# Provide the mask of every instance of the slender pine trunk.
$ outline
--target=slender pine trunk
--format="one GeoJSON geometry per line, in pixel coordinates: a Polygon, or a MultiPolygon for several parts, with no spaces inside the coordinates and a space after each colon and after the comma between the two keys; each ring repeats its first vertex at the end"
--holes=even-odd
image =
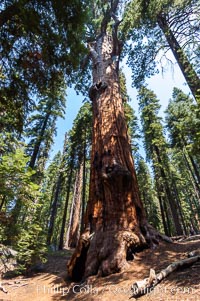
{"type": "Polygon", "coordinates": [[[37,139],[36,140],[34,147],[33,152],[31,156],[31,161],[30,159],[29,167],[31,167],[33,169],[35,166],[36,161],[38,156],[41,144],[44,138],[45,132],[50,115],[50,113],[47,113],[43,122],[43,124],[39,135],[37,139]]]}
{"type": "Polygon", "coordinates": [[[160,166],[160,172],[164,182],[164,185],[168,201],[170,206],[174,224],[175,226],[176,234],[178,235],[182,235],[183,233],[183,231],[180,222],[180,218],[178,214],[178,210],[177,201],[173,196],[173,195],[169,186],[169,184],[167,180],[167,176],[163,167],[162,166],[162,161],[159,148],[155,145],[154,147],[158,162],[160,166]]]}
{"type": "Polygon", "coordinates": [[[72,158],[70,166],[69,177],[68,175],[67,191],[65,200],[65,204],[63,214],[61,228],[59,242],[58,249],[61,250],[63,249],[64,245],[64,237],[65,233],[66,223],[68,208],[70,193],[71,186],[73,173],[74,165],[74,159],[72,158]]]}
{"type": "Polygon", "coordinates": [[[200,104],[200,79],[197,74],[193,67],[190,63],[187,57],[182,48],[178,42],[173,32],[169,26],[167,19],[165,14],[159,14],[157,17],[157,21],[159,26],[164,34],[166,39],[173,54],[179,66],[192,93],[198,104],[200,104]]]}
{"type": "Polygon", "coordinates": [[[61,189],[61,185],[63,176],[62,174],[59,174],[58,178],[56,183],[55,194],[53,198],[53,200],[51,208],[51,212],[49,224],[48,228],[47,239],[47,245],[49,245],[51,244],[54,228],[55,221],[56,219],[57,211],[59,200],[60,193],[61,189]]]}

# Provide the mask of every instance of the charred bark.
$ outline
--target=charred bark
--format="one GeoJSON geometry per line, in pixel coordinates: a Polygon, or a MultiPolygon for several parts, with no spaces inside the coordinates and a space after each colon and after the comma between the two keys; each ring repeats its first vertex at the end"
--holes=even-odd
{"type": "Polygon", "coordinates": [[[128,134],[124,114],[122,98],[120,94],[119,78],[118,73],[118,59],[113,53],[114,45],[116,38],[103,32],[94,44],[90,45],[90,51],[93,62],[93,84],[90,90],[90,97],[92,102],[93,114],[93,130],[90,183],[89,198],[85,219],[85,230],[81,236],[76,250],[68,264],[68,273],[75,280],[79,280],[83,277],[97,274],[100,276],[104,276],[124,270],[128,265],[127,260],[129,256],[130,252],[157,244],[159,235],[147,222],[144,209],[139,196],[139,192],[128,134]]]}

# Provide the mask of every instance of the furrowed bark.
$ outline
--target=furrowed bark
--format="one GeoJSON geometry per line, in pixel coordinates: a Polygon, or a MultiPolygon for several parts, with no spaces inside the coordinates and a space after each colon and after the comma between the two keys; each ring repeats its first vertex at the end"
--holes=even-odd
{"type": "Polygon", "coordinates": [[[140,199],[134,164],[124,114],[123,102],[120,93],[119,78],[118,69],[121,43],[117,38],[115,31],[113,35],[107,34],[104,29],[101,34],[95,42],[89,45],[90,52],[93,63],[93,84],[89,91],[89,95],[92,102],[93,116],[93,129],[90,182],[89,197],[85,218],[85,230],[81,236],[76,250],[68,264],[68,274],[75,280],[79,281],[92,275],[104,276],[114,273],[122,271],[127,268],[128,264],[127,260],[131,260],[133,257],[132,253],[136,250],[149,246],[153,247],[158,243],[159,235],[147,222],[144,209],[140,199]]]}

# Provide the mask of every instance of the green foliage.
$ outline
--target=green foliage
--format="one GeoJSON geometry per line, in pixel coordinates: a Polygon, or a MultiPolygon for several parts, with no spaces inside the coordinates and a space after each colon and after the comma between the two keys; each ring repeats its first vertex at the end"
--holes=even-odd
{"type": "Polygon", "coordinates": [[[139,126],[138,124],[139,122],[134,110],[128,103],[124,103],[124,111],[128,129],[128,133],[130,138],[130,142],[134,156],[135,158],[138,154],[139,146],[139,139],[141,138],[139,126]]]}
{"type": "Polygon", "coordinates": [[[158,114],[160,107],[159,101],[154,93],[150,90],[143,86],[139,91],[138,100],[139,98],[139,106],[141,113],[141,121],[143,130],[144,140],[144,146],[148,160],[153,160],[153,156],[155,153],[155,146],[159,147],[161,153],[163,157],[163,160],[165,156],[166,158],[166,152],[167,146],[166,141],[164,135],[163,125],[162,124],[161,119],[158,115],[158,114]]]}
{"type": "Polygon", "coordinates": [[[200,139],[200,122],[198,116],[199,109],[194,103],[193,99],[192,99],[187,95],[183,93],[180,89],[174,88],[172,98],[170,101],[166,111],[166,119],[167,127],[169,131],[170,138],[172,146],[179,147],[177,148],[181,149],[185,146],[188,151],[196,156],[198,161],[200,159],[198,155],[199,151],[200,139]]]}
{"type": "Polygon", "coordinates": [[[146,1],[140,0],[132,0],[127,5],[124,16],[122,26],[122,30],[125,43],[127,42],[125,54],[128,54],[128,63],[132,70],[132,74],[133,84],[138,88],[144,84],[145,78],[148,78],[157,72],[158,72],[157,65],[164,71],[166,67],[166,61],[170,63],[166,54],[169,49],[171,49],[182,71],[187,75],[185,76],[187,83],[195,86],[196,79],[194,77],[195,69],[198,70],[198,54],[199,42],[198,38],[199,24],[199,17],[200,7],[198,1],[185,0],[187,1],[155,0],[146,1]],[[168,39],[169,35],[173,35],[175,40],[179,43],[181,49],[177,49],[177,44],[175,48],[174,39],[172,43],[172,38],[168,39]],[[159,21],[161,18],[165,24],[165,29],[164,31],[159,21]],[[182,52],[181,58],[178,52],[182,52]],[[192,77],[189,81],[188,79],[192,74],[192,77]],[[193,77],[193,83],[191,84],[191,82],[193,77]]]}
{"type": "Polygon", "coordinates": [[[36,184],[31,181],[31,178],[35,172],[28,168],[27,167],[27,163],[29,159],[24,152],[24,148],[17,147],[15,151],[8,154],[3,155],[0,159],[0,192],[1,190],[0,196],[2,199],[5,195],[7,202],[14,202],[17,198],[23,201],[25,205],[29,203],[35,199],[38,195],[38,188],[39,188],[36,184]]]}
{"type": "Polygon", "coordinates": [[[18,269],[22,272],[29,272],[29,269],[33,266],[37,264],[39,264],[46,261],[47,248],[46,247],[46,238],[45,234],[42,230],[41,226],[37,223],[34,222],[29,225],[28,229],[25,230],[25,229],[21,231],[21,235],[19,240],[17,244],[17,248],[18,254],[17,253],[18,269]]]}
{"type": "Polygon", "coordinates": [[[1,5],[0,19],[1,31],[1,47],[0,51],[1,57],[1,79],[0,83],[1,93],[0,97],[1,101],[0,111],[3,118],[2,126],[8,130],[16,130],[21,132],[27,112],[32,111],[32,106],[34,103],[35,95],[44,95],[44,93],[53,87],[60,85],[60,82],[66,81],[70,83],[74,81],[73,75],[73,71],[77,69],[84,53],[86,50],[83,40],[85,30],[84,26],[87,16],[87,1],[76,0],[62,1],[57,2],[53,0],[41,1],[19,0],[21,1],[7,1],[1,5]],[[14,114],[16,119],[11,119],[14,114]]]}
{"type": "Polygon", "coordinates": [[[36,167],[37,171],[37,176],[43,177],[42,176],[45,164],[48,158],[50,149],[53,142],[53,138],[56,133],[56,122],[58,117],[64,117],[65,107],[65,90],[66,88],[63,82],[62,86],[54,87],[58,89],[52,91],[48,91],[47,95],[40,98],[33,114],[28,118],[26,126],[27,126],[25,133],[29,140],[27,148],[27,152],[31,157],[29,165],[32,168],[36,167]]]}
{"type": "Polygon", "coordinates": [[[86,150],[87,152],[90,150],[92,133],[92,108],[91,103],[87,102],[85,102],[83,106],[80,109],[73,123],[73,125],[72,129],[69,133],[69,140],[71,151],[71,155],[76,161],[79,164],[83,158],[85,146],[86,146],[86,150]]]}
{"type": "Polygon", "coordinates": [[[143,202],[147,216],[148,222],[153,225],[156,229],[161,229],[161,220],[158,202],[157,195],[156,191],[155,191],[152,178],[149,169],[147,165],[143,159],[140,159],[137,164],[136,171],[137,176],[141,199],[143,202]]]}

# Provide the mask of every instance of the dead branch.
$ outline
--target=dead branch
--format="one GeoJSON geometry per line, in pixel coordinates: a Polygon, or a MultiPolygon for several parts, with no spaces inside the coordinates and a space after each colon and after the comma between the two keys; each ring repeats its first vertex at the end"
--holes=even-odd
{"type": "Polygon", "coordinates": [[[12,290],[25,286],[26,286],[30,283],[23,283],[19,285],[17,285],[15,284],[12,290]]]}
{"type": "Polygon", "coordinates": [[[174,236],[170,238],[174,241],[178,241],[182,239],[184,239],[188,236],[184,235],[180,235],[178,236],[174,236]]]}
{"type": "Polygon", "coordinates": [[[4,293],[8,293],[8,292],[1,284],[0,286],[0,290],[4,292],[4,293]]]}
{"type": "Polygon", "coordinates": [[[194,250],[188,253],[187,256],[188,257],[200,256],[200,248],[195,250],[194,250]]]}
{"type": "Polygon", "coordinates": [[[193,241],[200,240],[200,235],[194,235],[192,236],[191,236],[184,238],[178,241],[184,242],[193,241]]]}
{"type": "Polygon", "coordinates": [[[144,279],[140,281],[135,282],[132,286],[131,290],[133,291],[133,295],[129,298],[138,297],[139,297],[146,294],[151,292],[157,284],[158,284],[170,274],[175,271],[179,268],[184,268],[190,266],[194,263],[200,260],[200,255],[198,255],[175,262],[167,266],[167,268],[163,269],[160,273],[156,274],[154,269],[150,269],[150,273],[149,277],[144,279]]]}
{"type": "Polygon", "coordinates": [[[8,293],[8,291],[2,286],[5,285],[9,285],[12,290],[17,289],[17,288],[25,286],[29,284],[28,282],[24,283],[23,281],[27,281],[27,279],[19,279],[21,280],[16,280],[12,282],[4,282],[3,285],[0,285],[0,291],[1,289],[4,293],[8,293]],[[22,284],[21,282],[22,280],[22,284]]]}

